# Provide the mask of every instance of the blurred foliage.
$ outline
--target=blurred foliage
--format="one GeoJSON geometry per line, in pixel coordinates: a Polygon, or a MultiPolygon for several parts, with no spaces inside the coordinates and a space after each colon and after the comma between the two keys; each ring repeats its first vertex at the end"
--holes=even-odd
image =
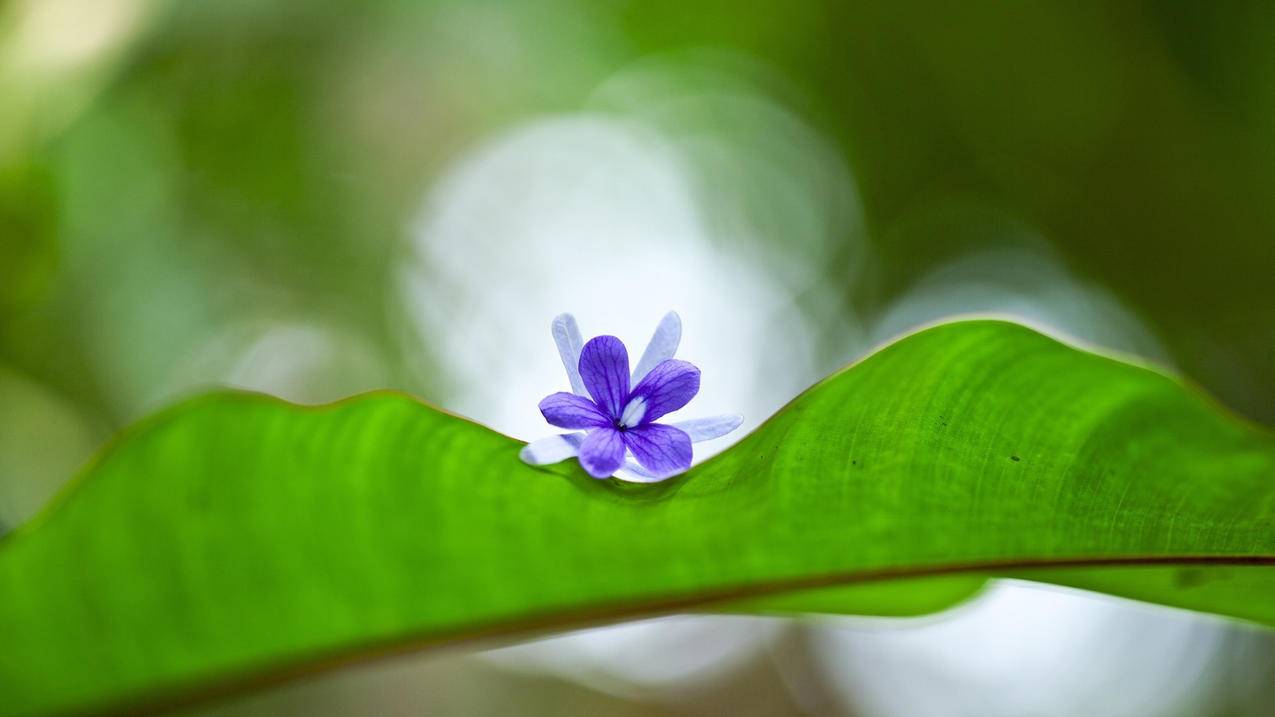
{"type": "Polygon", "coordinates": [[[24,241],[4,241],[0,243],[0,315],[11,315],[38,303],[45,293],[54,276],[57,260],[55,195],[47,172],[32,167],[9,167],[0,180],[0,237],[22,237],[24,241]]]}
{"type": "Polygon", "coordinates": [[[1275,181],[1275,110],[1265,69],[1275,62],[1275,8],[1261,2],[1107,4],[978,2],[974,3],[829,3],[792,11],[786,2],[731,16],[728,3],[643,5],[631,21],[652,48],[707,42],[743,47],[777,64],[808,93],[818,125],[842,142],[860,183],[872,244],[882,258],[874,286],[848,298],[879,307],[931,267],[986,243],[963,232],[959,214],[936,214],[952,203],[1001,212],[1039,227],[1076,271],[1096,277],[1140,310],[1169,346],[1175,362],[1234,407],[1266,422],[1275,421],[1275,205],[1267,199],[1275,181]]]}
{"type": "MultiPolygon", "coordinates": [[[[843,319],[882,320],[935,270],[978,252],[1026,249],[1060,257],[1067,270],[1125,303],[1164,350],[1146,352],[1180,370],[1232,409],[1275,425],[1275,89],[1275,6],[1256,0],[1220,3],[924,2],[724,2],[373,0],[358,5],[298,0],[12,0],[0,7],[0,421],[0,524],[17,525],[31,514],[110,431],[209,383],[264,387],[299,401],[324,401],[368,388],[395,386],[447,403],[455,389],[437,369],[447,348],[411,324],[400,290],[403,264],[416,260],[411,224],[448,168],[499,132],[548,115],[589,111],[643,119],[682,142],[708,205],[727,192],[743,198],[745,218],[718,211],[718,241],[765,243],[763,258],[807,257],[775,267],[823,339],[821,366],[849,361],[843,319]],[[808,209],[835,203],[842,162],[852,175],[859,205],[820,216],[808,209]],[[269,348],[280,343],[305,359],[280,367],[269,348]],[[728,99],[677,109],[685,96],[715,92],[728,99]],[[763,181],[749,171],[757,164],[781,168],[763,181]],[[837,292],[833,311],[821,304],[824,286],[837,292]]],[[[1040,277],[1030,266],[1003,263],[1009,284],[1030,285],[1040,277]]]]}
{"type": "MultiPolygon", "coordinates": [[[[1173,361],[1235,408],[1263,421],[1275,420],[1274,206],[1266,197],[1275,182],[1274,103],[1263,69],[1275,63],[1270,36],[1275,15],[1265,3],[1080,5],[1061,2],[1004,4],[763,3],[742,14],[731,3],[370,3],[348,12],[327,3],[119,3],[136,25],[109,79],[64,127],[52,135],[36,133],[0,167],[1,360],[117,425],[190,383],[181,366],[221,329],[247,321],[316,321],[372,346],[383,368],[375,380],[436,394],[402,363],[420,360],[386,291],[409,243],[405,229],[431,176],[488,132],[522,118],[582,107],[598,82],[637,59],[690,48],[717,47],[754,58],[783,77],[785,100],[844,151],[860,187],[874,260],[870,273],[844,283],[847,306],[871,316],[931,269],[958,255],[1007,240],[977,229],[988,214],[1033,225],[1076,272],[1096,278],[1141,312],[1168,347],[1173,361]]],[[[85,94],[85,73],[65,73],[62,94],[85,94]]],[[[735,120],[703,118],[702,135],[735,120]]],[[[846,262],[827,262],[834,283],[846,262]]],[[[786,241],[779,226],[768,241],[786,241]]]]}

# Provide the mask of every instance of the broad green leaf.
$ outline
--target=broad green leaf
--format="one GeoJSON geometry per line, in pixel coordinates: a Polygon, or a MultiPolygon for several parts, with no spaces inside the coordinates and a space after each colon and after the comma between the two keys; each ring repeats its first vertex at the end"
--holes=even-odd
{"type": "Polygon", "coordinates": [[[365,657],[456,641],[528,634],[652,614],[693,610],[829,610],[909,613],[942,607],[973,592],[983,576],[1015,575],[1275,624],[1275,439],[1163,374],[1078,350],[1011,323],[979,321],[944,325],[910,336],[813,387],[735,447],[678,479],[649,487],[591,480],[572,462],[540,470],[519,463],[519,442],[396,393],[371,394],[322,408],[303,408],[258,395],[216,394],[177,406],[123,434],[47,512],[0,543],[0,711],[6,715],[174,705],[365,657]]]}

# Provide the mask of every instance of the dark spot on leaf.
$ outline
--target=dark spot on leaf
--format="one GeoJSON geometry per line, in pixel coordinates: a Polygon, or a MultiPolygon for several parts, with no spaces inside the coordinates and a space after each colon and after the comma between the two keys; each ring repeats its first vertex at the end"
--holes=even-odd
{"type": "Polygon", "coordinates": [[[1015,455],[1011,455],[1010,458],[1012,461],[1017,462],[1021,460],[1019,456],[1015,455]]]}
{"type": "Polygon", "coordinates": [[[1208,577],[1204,570],[1197,568],[1184,568],[1176,571],[1174,577],[1175,586],[1182,588],[1187,588],[1197,586],[1205,582],[1208,577]]]}

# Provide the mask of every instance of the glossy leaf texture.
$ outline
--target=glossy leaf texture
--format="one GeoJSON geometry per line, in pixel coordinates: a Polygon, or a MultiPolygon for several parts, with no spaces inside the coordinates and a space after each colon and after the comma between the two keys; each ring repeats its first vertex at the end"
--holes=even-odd
{"type": "Polygon", "coordinates": [[[645,615],[690,610],[821,610],[906,614],[943,607],[971,593],[984,576],[1019,576],[1275,624],[1275,437],[1230,415],[1190,387],[1161,373],[1073,348],[1018,325],[993,320],[940,325],[903,339],[814,386],[730,450],[676,479],[649,487],[589,479],[574,462],[537,470],[518,461],[520,442],[398,394],[370,394],[325,407],[303,408],[263,396],[230,393],[205,396],[170,409],[125,433],[42,515],[0,543],[0,714],[142,710],[177,705],[365,657],[457,641],[524,635],[645,615]]]}

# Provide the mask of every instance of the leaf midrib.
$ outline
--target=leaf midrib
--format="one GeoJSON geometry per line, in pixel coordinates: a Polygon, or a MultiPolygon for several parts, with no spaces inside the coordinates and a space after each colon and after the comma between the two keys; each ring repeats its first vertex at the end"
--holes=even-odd
{"type": "Polygon", "coordinates": [[[1039,569],[1093,569],[1125,567],[1275,566],[1275,553],[1256,555],[1148,555],[1007,559],[868,570],[747,584],[682,596],[619,602],[613,605],[556,611],[451,631],[434,630],[338,648],[326,654],[319,653],[285,660],[270,666],[248,668],[241,673],[163,690],[151,696],[68,714],[133,715],[191,707],[307,677],[420,652],[439,649],[474,650],[497,647],[505,641],[527,639],[540,635],[603,626],[626,621],[693,612],[742,600],[802,591],[917,578],[957,575],[985,575],[993,577],[1013,571],[1039,569]]]}

